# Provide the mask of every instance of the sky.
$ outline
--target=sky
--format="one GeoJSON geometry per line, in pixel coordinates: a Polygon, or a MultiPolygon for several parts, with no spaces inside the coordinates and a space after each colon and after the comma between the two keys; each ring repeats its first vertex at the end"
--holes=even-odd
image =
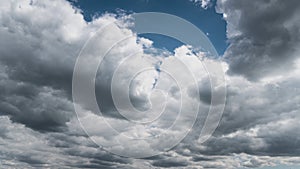
{"type": "Polygon", "coordinates": [[[7,0],[0,3],[0,168],[180,168],[193,168],[208,169],[217,168],[240,169],[248,168],[263,169],[293,169],[300,168],[300,87],[300,16],[300,1],[296,0],[283,1],[279,0],[176,0],[172,1],[160,0],[133,0],[129,1],[117,0],[106,1],[62,0],[7,0]],[[161,36],[152,32],[163,32],[161,36]],[[144,14],[141,12],[161,12],[144,14]]]}
{"type": "MultiPolygon", "coordinates": [[[[202,9],[200,3],[192,3],[189,1],[175,0],[170,3],[166,1],[153,0],[149,1],[145,0],[136,0],[129,3],[125,1],[119,0],[113,0],[111,1],[75,1],[73,4],[82,10],[85,17],[85,20],[90,21],[93,16],[106,12],[115,13],[119,11],[125,11],[126,13],[137,12],[162,12],[175,15],[185,19],[200,28],[203,32],[208,33],[210,39],[219,53],[222,55],[227,47],[226,38],[226,23],[221,14],[215,12],[214,8],[202,9]]],[[[163,37],[156,35],[158,36],[152,37],[146,36],[160,44],[156,47],[165,47],[168,49],[173,49],[182,44],[178,43],[174,43],[174,42],[170,44],[170,40],[163,37]]],[[[212,5],[216,3],[213,1],[212,5]]]]}

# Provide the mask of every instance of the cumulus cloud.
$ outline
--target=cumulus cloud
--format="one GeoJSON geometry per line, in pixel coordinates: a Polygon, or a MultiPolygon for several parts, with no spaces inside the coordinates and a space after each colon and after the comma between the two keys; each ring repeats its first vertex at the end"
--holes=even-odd
{"type": "MultiPolygon", "coordinates": [[[[1,167],[12,168],[48,167],[53,168],[143,168],[147,167],[228,168],[273,166],[279,164],[299,164],[300,147],[299,128],[297,123],[300,119],[298,111],[300,105],[299,88],[300,62],[295,60],[297,40],[297,28],[296,5],[275,1],[269,4],[262,2],[218,1],[218,8],[228,23],[228,36],[230,45],[225,54],[225,60],[221,64],[232,73],[246,76],[238,76],[226,75],[228,86],[227,101],[223,118],[213,137],[204,144],[198,144],[198,137],[207,114],[211,100],[211,88],[208,76],[199,58],[213,62],[222,62],[201,56],[197,56],[190,51],[189,46],[182,46],[175,49],[174,53],[158,52],[152,45],[152,41],[139,37],[130,30],[130,16],[118,16],[111,14],[105,14],[88,23],[84,20],[80,10],[63,0],[51,1],[0,1],[0,24],[0,131],[1,167]],[[96,45],[104,46],[117,39],[127,39],[114,46],[104,59],[100,66],[95,80],[97,100],[103,114],[102,118],[84,102],[80,106],[85,111],[77,116],[89,132],[91,138],[106,145],[103,149],[93,142],[82,129],[74,111],[71,94],[73,69],[77,57],[86,40],[94,35],[97,30],[112,22],[115,29],[103,33],[105,38],[90,48],[92,54],[102,50],[96,45]],[[151,91],[155,88],[161,89],[168,97],[164,114],[151,126],[129,123],[123,116],[142,121],[146,116],[125,111],[123,115],[119,114],[112,98],[111,89],[112,76],[116,68],[121,69],[117,89],[121,98],[128,91],[120,84],[142,67],[149,67],[152,69],[135,77],[129,90],[131,102],[137,110],[146,110],[151,108],[151,98],[160,103],[159,96],[151,95],[151,91]],[[174,148],[157,156],[140,159],[131,159],[114,155],[106,151],[121,152],[140,149],[140,153],[148,153],[152,151],[161,150],[181,136],[183,131],[192,126],[192,122],[195,118],[191,113],[195,104],[200,107],[196,122],[188,136],[174,148]],[[128,142],[120,133],[135,138],[158,136],[156,135],[169,131],[154,142],[128,142]],[[186,102],[180,113],[184,115],[174,130],[167,131],[178,115],[179,100],[182,96],[186,102]],[[178,79],[186,83],[181,90],[167,74],[163,73],[164,68],[178,75],[178,79]],[[176,59],[180,59],[195,76],[196,86],[184,73],[176,59]],[[274,71],[281,72],[291,62],[295,63],[284,76],[279,73],[274,76],[274,71]],[[118,132],[111,132],[103,119],[111,124],[118,132]],[[287,11],[285,15],[275,16],[281,11],[287,11]],[[257,13],[248,13],[255,8],[257,13]],[[250,81],[259,77],[260,81],[250,81]],[[265,72],[273,76],[264,76],[265,72]],[[134,57],[127,57],[137,52],[134,57]],[[275,65],[280,63],[281,67],[275,65]],[[270,25],[273,29],[268,29],[270,25]]],[[[203,8],[209,5],[209,1],[202,1],[203,8]]],[[[89,67],[84,67],[83,71],[90,72],[89,67]]],[[[90,57],[91,61],[96,58],[90,57]]]]}
{"type": "Polygon", "coordinates": [[[279,0],[263,1],[245,1],[223,0],[217,0],[217,11],[223,14],[224,19],[227,23],[227,35],[229,46],[224,55],[226,60],[230,66],[229,73],[243,75],[251,80],[257,80],[265,76],[272,75],[284,74],[288,71],[293,69],[295,58],[299,58],[299,32],[300,28],[299,15],[299,0],[284,2],[279,0]]]}
{"type": "Polygon", "coordinates": [[[190,0],[190,1],[195,3],[196,4],[200,4],[202,8],[206,9],[212,5],[212,1],[210,0],[190,0]]]}

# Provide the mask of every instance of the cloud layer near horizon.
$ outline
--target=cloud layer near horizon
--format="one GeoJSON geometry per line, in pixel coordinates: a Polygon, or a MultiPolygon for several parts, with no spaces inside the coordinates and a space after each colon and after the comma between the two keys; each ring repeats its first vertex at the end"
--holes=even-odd
{"type": "MultiPolygon", "coordinates": [[[[269,1],[271,3],[260,2],[238,2],[227,0],[218,1],[218,10],[223,13],[228,25],[227,32],[230,45],[226,52],[224,61],[207,59],[213,62],[221,62],[228,71],[226,75],[228,87],[227,102],[223,117],[219,126],[213,137],[204,144],[196,143],[206,113],[200,114],[190,134],[176,148],[157,156],[144,159],[133,159],[119,157],[101,149],[90,140],[81,129],[76,118],[71,98],[72,74],[76,58],[86,40],[96,31],[103,26],[116,21],[123,25],[128,23],[125,16],[118,16],[111,14],[104,14],[89,23],[85,22],[80,11],[64,0],[50,1],[21,1],[0,1],[0,8],[0,116],[0,150],[1,167],[10,168],[50,167],[77,168],[147,168],[162,167],[229,168],[271,166],[279,164],[300,164],[300,130],[299,126],[300,92],[300,70],[299,53],[296,49],[299,44],[298,36],[297,6],[290,2],[269,1]],[[268,16],[281,12],[281,17],[268,16]],[[254,14],[248,11],[259,10],[254,14]],[[274,29],[267,29],[270,25],[274,29]]],[[[96,83],[99,103],[103,110],[104,117],[125,133],[132,133],[135,128],[125,127],[126,121],[116,112],[110,93],[111,74],[118,62],[134,51],[142,51],[149,46],[153,53],[143,53],[142,62],[155,68],[158,62],[170,63],[174,57],[182,57],[195,73],[199,82],[200,96],[195,96],[190,93],[185,93],[185,98],[195,101],[201,105],[201,111],[207,112],[210,100],[209,84],[199,61],[189,50],[188,46],[181,46],[172,53],[166,53],[159,57],[151,46],[151,41],[138,38],[129,28],[117,26],[121,36],[133,36],[126,43],[118,45],[108,55],[97,77],[96,83]]],[[[162,86],[170,84],[168,77],[158,77],[158,72],[154,70],[136,80],[137,86],[133,86],[132,99],[134,106],[140,109],[146,109],[150,102],[145,99],[155,78],[162,86]]],[[[177,90],[174,86],[170,92],[174,99],[168,106],[169,114],[161,120],[159,131],[163,131],[169,126],[168,122],[174,120],[172,109],[176,109],[177,90]]],[[[118,137],[95,125],[90,127],[101,134],[102,139],[112,143],[118,137]]],[[[141,60],[138,59],[125,66],[129,68],[124,74],[129,74],[141,60]]],[[[94,117],[93,109],[80,117],[94,117]]],[[[180,131],[189,123],[182,123],[180,131]]],[[[187,106],[183,108],[186,112],[190,111],[187,106]]],[[[115,31],[110,37],[118,36],[115,31]]],[[[151,151],[146,146],[143,151],[151,151]]]]}

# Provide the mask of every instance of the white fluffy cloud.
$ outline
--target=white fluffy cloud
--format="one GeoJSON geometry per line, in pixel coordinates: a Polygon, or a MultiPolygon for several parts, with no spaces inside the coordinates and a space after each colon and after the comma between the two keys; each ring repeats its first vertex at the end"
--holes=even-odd
{"type": "Polygon", "coordinates": [[[193,2],[197,4],[200,4],[202,8],[207,9],[210,5],[211,7],[212,1],[210,0],[191,0],[189,1],[193,2]]]}

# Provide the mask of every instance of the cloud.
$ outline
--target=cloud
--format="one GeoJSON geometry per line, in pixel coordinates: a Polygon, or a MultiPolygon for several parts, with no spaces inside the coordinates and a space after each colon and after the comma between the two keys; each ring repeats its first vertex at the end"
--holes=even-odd
{"type": "Polygon", "coordinates": [[[293,1],[284,2],[279,0],[263,1],[244,1],[222,0],[218,0],[216,10],[222,14],[227,24],[227,35],[229,46],[224,55],[225,59],[230,65],[229,73],[233,74],[242,75],[251,80],[257,80],[265,76],[283,74],[293,69],[295,59],[299,57],[299,37],[300,31],[299,12],[299,1],[293,1]]]}
{"type": "Polygon", "coordinates": [[[10,2],[2,2],[1,18],[1,28],[0,33],[2,38],[0,50],[2,54],[0,58],[2,73],[1,84],[1,96],[2,100],[1,113],[12,115],[12,120],[25,124],[30,127],[42,130],[56,130],[56,128],[64,125],[74,114],[73,106],[71,100],[72,78],[72,74],[77,55],[86,40],[90,37],[92,32],[98,30],[98,28],[117,19],[113,15],[108,14],[90,23],[85,22],[82,15],[79,10],[71,6],[68,2],[64,1],[51,2],[51,1],[40,2],[36,1],[12,1],[10,2]],[[57,18],[53,13],[58,14],[65,17],[57,18]],[[58,9],[59,6],[66,6],[62,9],[58,9]]]}
{"type": "Polygon", "coordinates": [[[86,136],[82,131],[79,135],[68,135],[68,122],[76,117],[71,98],[72,73],[76,58],[84,42],[90,37],[91,33],[100,27],[117,19],[112,15],[105,15],[89,24],[85,22],[82,15],[79,10],[75,8],[65,1],[25,1],[11,1],[1,2],[1,23],[0,27],[1,45],[0,49],[1,53],[0,60],[1,70],[0,88],[1,138],[1,166],[7,168],[53,167],[74,168],[88,167],[103,168],[128,168],[130,161],[111,155],[95,146],[86,136]]]}
{"type": "Polygon", "coordinates": [[[295,96],[299,94],[299,79],[295,77],[299,76],[299,66],[297,69],[291,72],[289,77],[283,77],[280,80],[276,79],[270,80],[267,82],[252,82],[248,81],[242,77],[228,77],[228,90],[227,103],[222,120],[214,136],[206,143],[207,147],[202,151],[209,154],[217,154],[246,153],[254,155],[283,156],[299,156],[299,139],[297,131],[299,130],[297,124],[294,120],[299,120],[299,116],[297,112],[299,108],[299,97],[295,96]]]}
{"type": "Polygon", "coordinates": [[[54,132],[42,133],[27,128],[23,125],[17,123],[13,123],[8,117],[0,117],[1,125],[1,129],[6,129],[0,131],[1,155],[0,153],[1,162],[1,166],[7,168],[13,168],[17,167],[24,168],[39,167],[61,168],[59,167],[68,168],[86,168],[84,167],[97,168],[101,167],[110,168],[114,168],[118,167],[123,168],[131,162],[127,159],[123,159],[117,156],[109,154],[95,146],[87,137],[71,135],[67,133],[58,133],[54,132]]]}
{"type": "Polygon", "coordinates": [[[196,4],[200,4],[202,8],[206,9],[212,5],[212,1],[210,0],[190,0],[190,1],[195,3],[196,4]]]}
{"type": "MultiPolygon", "coordinates": [[[[147,168],[162,167],[213,168],[230,168],[272,166],[280,164],[299,164],[300,145],[299,130],[299,85],[300,65],[293,55],[298,41],[293,35],[297,35],[296,6],[277,1],[267,4],[263,1],[252,3],[248,2],[218,1],[218,9],[225,13],[230,45],[225,54],[224,68],[229,67],[229,73],[245,75],[241,76],[226,75],[228,85],[227,102],[223,118],[213,137],[204,144],[199,144],[197,140],[207,114],[211,100],[210,83],[205,71],[198,57],[191,53],[189,46],[184,45],[176,49],[173,53],[157,51],[150,40],[138,37],[130,29],[130,16],[118,16],[111,14],[104,14],[88,23],[84,21],[81,11],[63,0],[51,1],[21,1],[0,1],[0,53],[0,150],[1,167],[12,168],[48,167],[53,168],[147,168]],[[95,45],[104,46],[115,40],[130,37],[112,48],[99,68],[95,82],[97,99],[104,115],[102,119],[87,105],[81,104],[84,114],[78,114],[78,117],[88,130],[91,137],[99,140],[109,146],[103,149],[89,139],[82,129],[75,114],[71,97],[73,68],[78,54],[87,39],[100,28],[116,20],[115,29],[104,33],[106,38],[95,45]],[[119,85],[141,67],[150,67],[151,71],[141,74],[134,79],[129,92],[134,107],[140,110],[147,110],[151,105],[151,98],[160,103],[159,96],[151,96],[152,88],[159,88],[169,95],[164,115],[145,131],[145,125],[133,125],[117,112],[111,93],[111,85],[112,75],[116,68],[120,68],[119,85]],[[126,158],[111,154],[106,150],[131,153],[131,150],[140,150],[140,154],[162,149],[181,136],[195,118],[191,113],[196,103],[200,108],[196,123],[186,138],[174,148],[157,156],[141,159],[126,158]],[[131,142],[123,138],[120,133],[133,137],[143,137],[154,136],[168,131],[155,141],[131,142]],[[178,115],[178,111],[180,96],[187,100],[182,109],[182,118],[172,132],[168,130],[178,115]],[[170,77],[161,70],[169,69],[185,84],[182,89],[175,85],[170,77]],[[176,60],[180,59],[195,76],[196,85],[176,60]],[[293,62],[294,66],[287,72],[275,65],[280,63],[285,69],[287,64],[293,62]],[[268,57],[268,63],[256,64],[262,54],[268,57]],[[104,123],[103,119],[110,123],[119,133],[113,133],[104,123]],[[283,11],[287,12],[274,19],[273,15],[283,11]],[[134,57],[127,57],[137,51],[141,52],[134,57]],[[250,14],[247,12],[256,8],[258,12],[250,14]],[[279,72],[275,77],[273,71],[279,72]],[[286,59],[281,57],[290,54],[286,59]],[[267,29],[270,25],[273,29],[267,29]]],[[[128,117],[138,120],[153,117],[125,112],[128,117]]],[[[128,92],[122,84],[117,88],[120,97],[128,92]]],[[[206,58],[213,63],[222,61],[206,58]]],[[[207,6],[208,1],[202,1],[202,5],[207,6]]],[[[95,48],[92,52],[96,52],[103,48],[95,48]]],[[[82,70],[89,72],[89,66],[82,70]]]]}

